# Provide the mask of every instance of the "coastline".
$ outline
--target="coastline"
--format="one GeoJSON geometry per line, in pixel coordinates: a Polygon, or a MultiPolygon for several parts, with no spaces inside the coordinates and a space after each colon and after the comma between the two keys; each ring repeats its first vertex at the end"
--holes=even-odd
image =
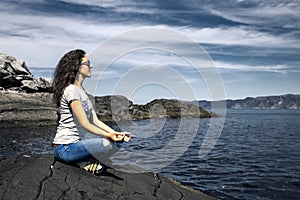
{"type": "MultiPolygon", "coordinates": [[[[188,117],[191,118],[205,118],[213,117],[214,115],[198,106],[176,100],[171,100],[161,99],[155,100],[144,105],[137,105],[123,96],[115,95],[113,96],[94,97],[90,96],[91,101],[94,105],[95,110],[101,121],[108,122],[128,121],[150,119],[175,118],[188,117]],[[163,109],[153,111],[150,110],[158,107],[163,109]]],[[[16,91],[4,90],[0,91],[0,127],[27,126],[42,126],[57,125],[57,114],[58,110],[52,99],[52,93],[42,92],[29,93],[16,91]]]]}
{"type": "Polygon", "coordinates": [[[160,174],[146,173],[129,173],[116,170],[112,168],[107,170],[107,172],[101,176],[95,176],[78,168],[56,162],[52,169],[49,168],[53,160],[53,155],[20,155],[0,161],[0,169],[2,177],[0,187],[0,193],[1,199],[56,199],[60,198],[79,199],[97,199],[101,198],[108,199],[184,199],[191,200],[195,199],[210,200],[215,200],[216,198],[207,195],[201,192],[186,187],[175,181],[160,174]]]}

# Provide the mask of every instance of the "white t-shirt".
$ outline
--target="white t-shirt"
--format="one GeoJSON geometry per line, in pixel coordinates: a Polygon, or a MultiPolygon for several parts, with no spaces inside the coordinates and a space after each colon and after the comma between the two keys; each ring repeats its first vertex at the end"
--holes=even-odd
{"type": "Polygon", "coordinates": [[[92,113],[93,107],[86,93],[81,89],[75,85],[69,84],[65,89],[60,102],[60,117],[59,124],[57,128],[56,135],[53,142],[55,144],[64,144],[75,143],[81,139],[86,138],[89,133],[80,125],[77,119],[73,114],[71,109],[69,105],[74,100],[80,100],[88,118],[92,123],[92,113]]]}

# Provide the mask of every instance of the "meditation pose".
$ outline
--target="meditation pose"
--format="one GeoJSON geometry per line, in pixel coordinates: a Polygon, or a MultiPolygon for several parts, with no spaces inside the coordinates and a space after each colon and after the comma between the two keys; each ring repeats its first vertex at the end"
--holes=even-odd
{"type": "Polygon", "coordinates": [[[82,50],[77,49],[69,52],[64,55],[59,62],[56,68],[54,76],[53,84],[54,100],[59,108],[59,119],[56,134],[52,145],[55,147],[54,156],[56,160],[67,164],[76,165],[95,174],[100,174],[103,169],[103,164],[100,163],[101,159],[110,155],[118,149],[119,144],[130,141],[133,136],[134,135],[123,132],[118,132],[113,129],[98,119],[95,111],[82,85],[85,79],[91,76],[91,70],[92,66],[86,53],[82,50]],[[97,137],[87,137],[91,135],[97,135],[97,137]]]}

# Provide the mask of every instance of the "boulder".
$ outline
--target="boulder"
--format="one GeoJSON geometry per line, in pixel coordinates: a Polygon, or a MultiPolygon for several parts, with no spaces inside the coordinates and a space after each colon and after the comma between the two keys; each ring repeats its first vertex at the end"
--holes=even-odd
{"type": "Polygon", "coordinates": [[[147,173],[131,173],[119,171],[113,169],[109,169],[101,176],[95,176],[78,168],[62,164],[57,162],[51,170],[50,165],[53,160],[53,155],[21,155],[3,160],[0,163],[1,180],[0,178],[0,196],[2,200],[15,199],[80,199],[84,200],[91,199],[115,199],[143,199],[147,200],[154,199],[164,199],[211,200],[216,199],[198,191],[187,188],[172,180],[159,174],[147,173]]]}
{"type": "Polygon", "coordinates": [[[11,56],[4,54],[0,54],[0,88],[2,88],[6,90],[11,90],[27,92],[31,93],[34,92],[49,92],[51,88],[51,80],[44,78],[38,78],[33,76],[28,69],[28,68],[23,60],[18,60],[15,58],[11,56]]]}
{"type": "Polygon", "coordinates": [[[132,119],[131,114],[131,110],[133,109],[133,105],[132,101],[128,100],[126,97],[118,95],[109,95],[111,96],[107,96],[97,97],[95,99],[95,109],[97,112],[99,118],[104,121],[123,121],[130,120],[132,119]]]}

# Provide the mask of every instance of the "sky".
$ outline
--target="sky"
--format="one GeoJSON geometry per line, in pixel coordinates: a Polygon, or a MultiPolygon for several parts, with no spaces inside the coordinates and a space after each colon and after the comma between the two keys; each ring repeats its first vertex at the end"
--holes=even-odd
{"type": "Polygon", "coordinates": [[[151,1],[129,0],[110,1],[106,0],[1,0],[0,5],[0,53],[8,54],[25,61],[28,67],[33,71],[39,68],[45,69],[44,73],[50,73],[64,54],[73,49],[85,49],[93,65],[92,77],[85,81],[87,91],[98,96],[112,94],[124,95],[135,103],[144,103],[157,98],[163,98],[187,100],[214,100],[288,94],[300,94],[300,0],[229,0],[225,1],[213,0],[155,0],[151,1]]]}

